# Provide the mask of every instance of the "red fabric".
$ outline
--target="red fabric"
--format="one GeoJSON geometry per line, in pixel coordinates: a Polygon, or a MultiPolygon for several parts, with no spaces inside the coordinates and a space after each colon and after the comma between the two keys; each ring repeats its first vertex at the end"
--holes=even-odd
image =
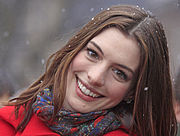
{"type": "MultiPolygon", "coordinates": [[[[15,116],[13,112],[14,111],[14,107],[12,106],[7,106],[9,107],[4,107],[0,109],[0,135],[5,136],[58,136],[58,134],[49,129],[42,121],[38,119],[38,117],[34,114],[27,125],[23,132],[16,132],[15,130],[22,118],[15,119],[15,116]]],[[[103,136],[128,136],[128,134],[127,134],[120,129],[113,131],[106,134],[103,136]]],[[[20,113],[22,113],[22,110],[20,110],[20,113]]],[[[22,115],[18,116],[21,117],[21,116],[22,115]]]]}

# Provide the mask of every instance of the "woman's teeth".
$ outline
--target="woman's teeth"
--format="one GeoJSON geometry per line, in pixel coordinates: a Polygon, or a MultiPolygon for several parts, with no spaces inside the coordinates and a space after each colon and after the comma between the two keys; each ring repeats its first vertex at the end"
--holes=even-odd
{"type": "Polygon", "coordinates": [[[78,80],[78,85],[81,91],[86,95],[96,98],[100,96],[101,95],[96,94],[92,92],[88,89],[78,80]]]}

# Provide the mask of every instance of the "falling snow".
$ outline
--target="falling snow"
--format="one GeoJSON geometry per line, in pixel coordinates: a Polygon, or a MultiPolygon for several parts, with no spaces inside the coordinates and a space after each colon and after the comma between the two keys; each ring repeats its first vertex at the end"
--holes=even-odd
{"type": "Polygon", "coordinates": [[[94,8],[91,8],[90,11],[93,12],[94,10],[94,8]]]}
{"type": "Polygon", "coordinates": [[[41,59],[41,63],[44,64],[45,62],[45,60],[43,59],[41,59]]]}
{"type": "Polygon", "coordinates": [[[144,90],[147,91],[148,89],[148,87],[145,87],[144,90]]]}

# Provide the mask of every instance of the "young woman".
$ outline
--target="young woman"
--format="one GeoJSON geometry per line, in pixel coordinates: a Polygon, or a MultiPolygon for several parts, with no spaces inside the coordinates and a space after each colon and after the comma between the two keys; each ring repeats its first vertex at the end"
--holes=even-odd
{"type": "Polygon", "coordinates": [[[69,41],[64,47],[52,55],[48,61],[46,70],[44,74],[18,97],[9,101],[8,105],[0,110],[0,133],[6,135],[87,135],[92,136],[96,135],[115,136],[119,135],[122,136],[132,135],[145,136],[176,136],[176,120],[173,108],[172,91],[169,68],[169,58],[166,37],[161,23],[151,15],[145,11],[135,6],[122,5],[112,7],[98,14],[73,37],[69,41]]]}

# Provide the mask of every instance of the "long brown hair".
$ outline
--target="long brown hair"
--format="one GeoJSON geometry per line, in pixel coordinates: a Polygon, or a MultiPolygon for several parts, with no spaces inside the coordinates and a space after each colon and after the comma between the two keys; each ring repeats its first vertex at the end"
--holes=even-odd
{"type": "Polygon", "coordinates": [[[176,100],[179,104],[180,102],[180,68],[176,77],[174,88],[175,92],[176,96],[175,94],[176,97],[176,100]]]}
{"type": "MultiPolygon", "coordinates": [[[[68,68],[71,62],[81,49],[83,49],[90,40],[104,30],[110,27],[115,27],[127,34],[134,37],[137,41],[140,48],[140,63],[137,77],[129,93],[133,99],[131,106],[126,105],[132,112],[133,117],[132,121],[131,131],[136,133],[141,136],[176,136],[176,121],[173,106],[173,100],[172,89],[169,66],[169,58],[166,37],[161,23],[154,17],[145,11],[135,6],[121,5],[112,7],[98,14],[73,37],[69,41],[64,47],[52,55],[48,60],[46,70],[42,76],[36,81],[18,97],[9,101],[9,105],[15,105],[16,107],[15,113],[18,115],[19,109],[22,105],[24,108],[25,117],[19,125],[17,129],[22,130],[24,129],[30,119],[32,112],[32,104],[36,99],[36,95],[46,87],[51,87],[53,91],[54,113],[52,119],[60,109],[64,101],[68,68]]],[[[113,110],[119,116],[121,110],[117,108],[121,103],[113,110]]]]}

